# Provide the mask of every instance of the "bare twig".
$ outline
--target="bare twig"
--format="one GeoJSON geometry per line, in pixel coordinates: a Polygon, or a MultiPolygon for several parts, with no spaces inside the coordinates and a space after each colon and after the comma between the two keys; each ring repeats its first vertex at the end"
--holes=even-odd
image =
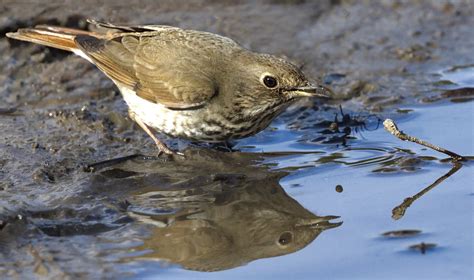
{"type": "Polygon", "coordinates": [[[432,149],[439,152],[446,154],[451,157],[454,161],[461,161],[465,160],[465,157],[453,152],[440,147],[434,145],[425,141],[421,140],[417,138],[406,134],[402,131],[400,131],[394,121],[390,119],[386,119],[383,123],[384,126],[386,130],[398,138],[404,141],[408,141],[416,143],[432,149]]]}
{"type": "Polygon", "coordinates": [[[135,155],[131,155],[113,159],[103,161],[91,164],[84,167],[83,170],[85,172],[94,172],[104,168],[110,167],[127,161],[132,159],[139,158],[146,160],[157,160],[160,158],[153,156],[147,156],[139,154],[133,154],[135,155]]]}

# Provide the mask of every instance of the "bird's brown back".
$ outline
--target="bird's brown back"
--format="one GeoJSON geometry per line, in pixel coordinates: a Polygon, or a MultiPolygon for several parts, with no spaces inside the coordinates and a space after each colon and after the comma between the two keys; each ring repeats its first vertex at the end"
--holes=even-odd
{"type": "Polygon", "coordinates": [[[122,33],[111,39],[106,39],[85,35],[78,35],[75,40],[80,49],[108,76],[116,82],[133,90],[139,96],[149,101],[164,105],[170,108],[185,109],[203,105],[207,102],[217,93],[218,87],[219,65],[226,65],[221,61],[230,60],[233,54],[242,50],[235,42],[230,39],[210,33],[174,28],[168,28],[160,31],[145,32],[141,33],[133,32],[122,33]]]}

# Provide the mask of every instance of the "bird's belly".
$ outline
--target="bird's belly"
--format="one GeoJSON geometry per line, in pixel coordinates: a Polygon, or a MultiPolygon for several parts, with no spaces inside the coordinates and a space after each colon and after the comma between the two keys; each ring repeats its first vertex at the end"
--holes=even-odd
{"type": "Polygon", "coordinates": [[[138,118],[148,126],[153,128],[159,132],[170,136],[183,138],[191,140],[211,142],[220,142],[247,137],[253,135],[266,128],[275,117],[281,112],[283,108],[251,120],[232,120],[212,111],[204,109],[176,110],[171,110],[160,104],[150,102],[136,95],[133,90],[118,86],[131,112],[138,118]]]}
{"type": "Polygon", "coordinates": [[[233,134],[234,128],[223,122],[208,122],[209,118],[209,113],[200,109],[186,110],[171,110],[162,105],[150,102],[137,96],[134,91],[123,87],[119,87],[122,94],[131,112],[138,118],[148,126],[153,128],[159,132],[174,137],[178,137],[192,140],[212,142],[221,142],[233,138],[233,134]]]}

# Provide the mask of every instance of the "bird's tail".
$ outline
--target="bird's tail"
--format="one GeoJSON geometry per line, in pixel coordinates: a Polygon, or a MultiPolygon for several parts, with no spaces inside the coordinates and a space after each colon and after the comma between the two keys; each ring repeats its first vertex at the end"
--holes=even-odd
{"type": "Polygon", "coordinates": [[[79,50],[75,42],[75,37],[79,35],[85,35],[94,36],[93,32],[69,28],[60,27],[44,25],[39,25],[32,28],[28,28],[20,29],[15,32],[6,33],[7,37],[19,40],[31,42],[39,44],[46,46],[68,51],[75,52],[79,50]]]}

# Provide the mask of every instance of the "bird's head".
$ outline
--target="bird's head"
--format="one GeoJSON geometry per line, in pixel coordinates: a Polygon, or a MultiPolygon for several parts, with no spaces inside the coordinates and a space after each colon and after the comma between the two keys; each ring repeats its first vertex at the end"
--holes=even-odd
{"type": "Polygon", "coordinates": [[[244,113],[251,117],[255,117],[266,112],[280,112],[283,107],[300,98],[307,97],[330,98],[332,91],[324,86],[311,84],[302,72],[300,68],[293,64],[283,59],[271,55],[254,53],[246,51],[233,61],[233,69],[237,69],[232,76],[232,81],[226,81],[230,84],[234,84],[234,104],[238,104],[244,113]]]}

